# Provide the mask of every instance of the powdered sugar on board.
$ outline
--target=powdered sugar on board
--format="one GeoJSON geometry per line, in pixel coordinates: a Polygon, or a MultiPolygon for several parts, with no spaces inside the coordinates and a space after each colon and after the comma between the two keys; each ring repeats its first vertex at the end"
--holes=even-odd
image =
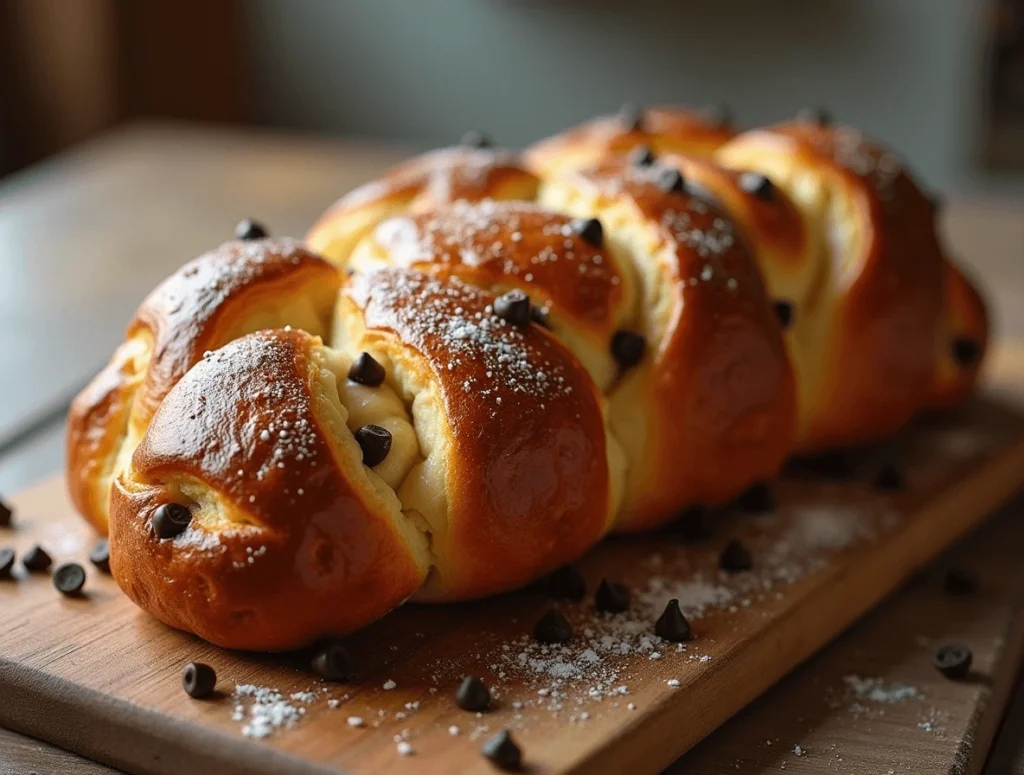
{"type": "MultiPolygon", "coordinates": [[[[836,554],[866,544],[900,523],[889,498],[845,484],[841,500],[832,485],[809,486],[802,482],[799,497],[792,497],[787,483],[777,489],[782,506],[770,515],[722,514],[715,538],[702,548],[665,534],[603,545],[595,552],[614,552],[622,574],[612,580],[626,584],[632,596],[627,613],[603,614],[594,609],[593,593],[601,579],[587,572],[588,596],[581,602],[549,601],[532,592],[480,604],[510,606],[504,629],[478,632],[471,647],[445,648],[443,627],[433,648],[419,648],[414,669],[398,660],[361,674],[351,698],[324,695],[321,702],[303,703],[314,694],[290,694],[268,689],[242,696],[252,702],[235,711],[246,735],[259,738],[287,729],[299,722],[307,707],[341,708],[339,724],[356,717],[360,724],[347,723],[354,735],[362,728],[387,730],[414,750],[422,728],[408,721],[416,713],[440,703],[451,706],[455,688],[465,675],[480,675],[492,693],[492,711],[462,723],[456,737],[474,741],[504,726],[527,734],[539,714],[574,725],[588,725],[610,713],[629,713],[650,702],[649,686],[657,684],[662,692],[680,691],[701,671],[712,669],[721,655],[719,634],[735,628],[739,617],[764,617],[788,604],[785,590],[809,574],[826,567],[836,554]],[[684,643],[669,642],[655,635],[655,622],[673,598],[692,625],[696,637],[684,643]],[[573,627],[573,638],[566,644],[542,644],[533,638],[533,626],[548,607],[561,611],[573,627]],[[749,548],[755,563],[751,572],[727,573],[718,568],[718,553],[729,539],[739,539],[749,548]],[[636,693],[646,687],[643,699],[636,693]]],[[[367,652],[357,656],[372,661],[379,653],[400,653],[404,643],[391,643],[383,621],[381,637],[372,628],[352,641],[364,640],[367,652]]],[[[419,609],[419,615],[427,618],[433,609],[419,609]]],[[[453,737],[446,724],[439,733],[453,737]]],[[[586,574],[589,560],[580,563],[586,574]]]]}

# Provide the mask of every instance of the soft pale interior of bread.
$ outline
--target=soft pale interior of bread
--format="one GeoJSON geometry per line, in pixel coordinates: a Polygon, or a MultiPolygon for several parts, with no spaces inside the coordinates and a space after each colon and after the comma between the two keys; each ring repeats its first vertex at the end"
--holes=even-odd
{"type": "Polygon", "coordinates": [[[758,142],[755,138],[746,141],[742,136],[718,151],[715,160],[729,168],[759,172],[767,177],[788,196],[799,211],[806,228],[814,269],[799,287],[779,287],[772,264],[762,261],[760,267],[770,293],[794,302],[794,321],[786,335],[787,348],[796,377],[799,409],[798,448],[813,447],[814,418],[827,409],[830,381],[835,370],[830,366],[832,359],[839,356],[832,343],[836,331],[841,330],[837,301],[860,271],[865,255],[864,247],[869,237],[862,230],[867,220],[860,211],[851,189],[837,173],[795,154],[785,146],[758,142]]]}
{"type": "MultiPolygon", "coordinates": [[[[568,177],[542,185],[539,199],[544,206],[579,217],[597,217],[601,220],[609,248],[623,259],[639,287],[633,307],[623,327],[642,335],[650,347],[656,348],[682,314],[682,306],[670,292],[676,273],[671,247],[655,225],[648,222],[628,198],[603,197],[595,188],[578,185],[568,177]]],[[[609,407],[607,418],[609,448],[617,459],[609,462],[615,488],[620,492],[621,510],[625,516],[647,486],[645,477],[652,468],[647,462],[652,418],[647,409],[648,382],[653,378],[653,363],[659,354],[651,351],[637,367],[626,372],[606,389],[609,407]]]]}

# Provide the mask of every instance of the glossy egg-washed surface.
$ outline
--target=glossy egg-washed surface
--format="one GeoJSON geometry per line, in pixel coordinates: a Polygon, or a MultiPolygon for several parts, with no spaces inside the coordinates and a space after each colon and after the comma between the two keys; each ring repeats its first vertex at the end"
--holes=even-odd
{"type": "Polygon", "coordinates": [[[530,146],[523,155],[528,168],[543,178],[589,167],[624,156],[639,146],[646,146],[656,154],[671,152],[705,157],[736,134],[726,117],[709,110],[698,110],[664,107],[655,107],[635,112],[631,111],[592,119],[530,146]]]}
{"type": "Polygon", "coordinates": [[[849,224],[822,223],[822,261],[829,271],[828,287],[824,291],[832,308],[822,324],[828,327],[827,343],[818,354],[819,389],[810,426],[806,430],[810,450],[860,442],[896,431],[927,403],[934,377],[936,344],[943,304],[943,260],[934,225],[932,205],[911,180],[895,156],[848,127],[799,122],[743,134],[720,153],[740,167],[757,156],[783,158],[789,169],[819,184],[830,200],[851,202],[853,226],[857,239],[855,254],[840,253],[828,230],[849,224]]]}
{"type": "Polygon", "coordinates": [[[365,184],[341,198],[324,213],[307,235],[306,241],[311,248],[337,264],[343,264],[356,242],[387,216],[400,213],[408,209],[421,210],[461,200],[478,201],[485,199],[533,199],[540,181],[521,165],[518,155],[505,150],[459,146],[425,153],[390,169],[378,180],[365,184]]]}
{"type": "Polygon", "coordinates": [[[453,274],[476,286],[491,289],[521,288],[538,305],[555,308],[559,314],[586,328],[609,338],[617,322],[623,317],[630,278],[603,246],[592,244],[578,234],[572,218],[524,202],[489,202],[474,204],[462,202],[421,214],[395,218],[384,223],[373,235],[381,250],[393,264],[443,274],[453,274]]]}
{"type": "MultiPolygon", "coordinates": [[[[721,502],[735,496],[748,485],[775,474],[791,448],[796,410],[793,380],[781,333],[750,250],[726,214],[706,199],[686,191],[664,192],[657,182],[661,169],[632,167],[619,173],[598,171],[576,175],[573,182],[596,197],[598,211],[622,202],[632,209],[642,228],[654,233],[660,255],[668,256],[661,280],[669,285],[661,290],[672,298],[672,313],[663,332],[652,331],[643,363],[625,376],[624,389],[639,402],[646,421],[641,448],[629,450],[633,510],[619,526],[636,531],[664,521],[684,504],[721,502]]],[[[635,433],[634,428],[621,429],[620,439],[635,433]]],[[[662,260],[649,255],[636,260],[662,260]]]]}
{"type": "MultiPolygon", "coordinates": [[[[109,473],[131,426],[139,436],[167,393],[207,350],[214,350],[246,331],[246,317],[262,314],[261,307],[281,307],[292,299],[304,301],[318,297],[329,298],[341,282],[336,270],[293,240],[231,241],[191,261],[158,286],[141,305],[127,330],[127,342],[118,349],[111,361],[74,400],[69,410],[66,448],[69,492],[77,508],[102,532],[106,532],[109,473]]],[[[330,315],[330,306],[324,307],[324,315],[330,315]]]]}
{"type": "Polygon", "coordinates": [[[495,316],[489,309],[495,296],[453,278],[444,280],[421,272],[391,268],[355,277],[343,291],[363,310],[367,329],[390,332],[421,355],[441,398],[447,448],[446,493],[448,508],[445,538],[435,535],[432,552],[443,566],[433,597],[473,597],[512,588],[583,553],[607,531],[609,512],[605,433],[596,388],[576,359],[539,325],[514,326],[495,316]]]}
{"type": "Polygon", "coordinates": [[[119,585],[137,604],[161,620],[223,646],[256,649],[295,648],[325,634],[348,632],[378,617],[411,596],[425,577],[386,509],[373,492],[359,462],[336,459],[316,407],[319,386],[309,350],[320,341],[303,332],[268,331],[243,337],[201,360],[167,396],[133,458],[133,467],[114,484],[111,506],[111,570],[119,585]],[[170,501],[194,506],[178,487],[190,483],[207,491],[203,500],[216,504],[223,521],[213,526],[193,522],[179,537],[161,540],[153,533],[152,520],[155,509],[170,501]]]}

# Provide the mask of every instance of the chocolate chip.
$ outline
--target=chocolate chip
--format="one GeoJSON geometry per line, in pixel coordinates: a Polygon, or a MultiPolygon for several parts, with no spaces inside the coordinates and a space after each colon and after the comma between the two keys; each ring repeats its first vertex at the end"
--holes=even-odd
{"type": "Polygon", "coordinates": [[[492,147],[493,143],[490,137],[486,134],[478,130],[471,130],[464,133],[460,140],[460,145],[470,148],[483,149],[492,147]]]}
{"type": "Polygon", "coordinates": [[[353,675],[352,659],[347,649],[343,644],[337,641],[329,641],[318,648],[311,661],[312,671],[326,680],[334,682],[341,682],[348,681],[353,675]]]}
{"type": "Polygon", "coordinates": [[[959,337],[953,340],[951,352],[953,359],[959,367],[966,369],[976,364],[981,356],[981,345],[976,340],[965,337],[959,337]]]}
{"type": "Polygon", "coordinates": [[[550,573],[546,578],[543,585],[546,593],[550,598],[557,600],[566,599],[579,602],[586,594],[586,583],[581,573],[574,567],[570,565],[565,565],[550,573]]]}
{"type": "Polygon", "coordinates": [[[55,570],[52,576],[53,583],[57,590],[63,594],[69,596],[77,595],[81,590],[84,584],[86,576],[85,572],[82,566],[74,562],[70,562],[61,565],[55,570]]]}
{"type": "Polygon", "coordinates": [[[621,613],[627,611],[630,605],[630,593],[627,587],[623,584],[602,579],[595,596],[595,604],[598,611],[605,613],[621,613]]]}
{"type": "Polygon", "coordinates": [[[797,114],[797,120],[806,123],[810,123],[819,126],[828,126],[832,121],[830,113],[826,110],[820,107],[808,107],[800,110],[797,114]]]}
{"type": "Polygon", "coordinates": [[[531,306],[529,296],[521,290],[513,289],[496,298],[493,304],[494,314],[513,325],[520,326],[528,325],[531,319],[530,310],[531,306]]]}
{"type": "Polygon", "coordinates": [[[587,242],[596,247],[601,247],[603,244],[603,228],[601,222],[596,218],[574,220],[571,225],[574,232],[587,242]]]}
{"type": "Polygon", "coordinates": [[[783,330],[787,330],[792,324],[794,315],[793,310],[793,305],[786,301],[778,300],[773,303],[774,310],[777,318],[783,330]]]}
{"type": "Polygon", "coordinates": [[[551,327],[548,317],[548,313],[546,309],[538,306],[531,306],[530,313],[531,320],[535,323],[550,331],[551,327]]]}
{"type": "Polygon", "coordinates": [[[159,539],[167,539],[175,537],[185,531],[192,519],[191,511],[186,507],[177,503],[165,503],[158,507],[153,514],[152,521],[153,530],[159,539]]]}
{"type": "Polygon", "coordinates": [[[619,119],[624,127],[628,131],[639,131],[643,129],[645,115],[642,107],[632,103],[626,103],[619,109],[619,119]]]}
{"type": "Polygon", "coordinates": [[[98,541],[93,548],[90,553],[89,559],[92,564],[103,573],[110,574],[109,555],[109,540],[104,538],[98,541]]]}
{"type": "Polygon", "coordinates": [[[977,590],[977,581],[971,573],[963,569],[957,568],[949,568],[946,572],[944,578],[944,589],[945,593],[951,596],[966,596],[974,594],[977,590]]]}
{"type": "Polygon", "coordinates": [[[696,506],[687,510],[669,526],[671,532],[679,535],[687,542],[697,543],[709,540],[714,536],[714,520],[706,507],[696,506]]]}
{"type": "Polygon", "coordinates": [[[0,527],[6,528],[10,526],[13,514],[13,512],[11,508],[0,499],[0,527]]]}
{"type": "Polygon", "coordinates": [[[477,712],[485,711],[489,708],[491,700],[491,694],[480,678],[472,676],[465,676],[456,693],[456,703],[462,710],[477,712]]]}
{"type": "Polygon", "coordinates": [[[355,438],[363,453],[363,464],[372,468],[383,462],[387,457],[390,451],[392,443],[392,435],[387,429],[375,424],[367,424],[359,428],[355,434],[355,438]]]}
{"type": "Polygon", "coordinates": [[[34,545],[22,556],[22,564],[29,572],[44,572],[48,570],[52,563],[52,559],[48,553],[39,545],[34,545]]]}
{"type": "Polygon", "coordinates": [[[745,512],[754,514],[771,512],[775,510],[776,504],[771,488],[765,483],[757,483],[746,490],[737,500],[737,505],[745,512]]]}
{"type": "Polygon", "coordinates": [[[628,161],[631,165],[641,167],[651,166],[655,163],[656,158],[650,147],[646,145],[639,145],[632,149],[628,156],[628,161]]]}
{"type": "Polygon", "coordinates": [[[677,169],[669,168],[665,168],[658,173],[656,183],[659,189],[666,193],[683,193],[685,189],[685,182],[681,172],[677,169]]]}
{"type": "Polygon", "coordinates": [[[16,555],[14,550],[9,548],[0,548],[0,578],[11,578],[11,573],[15,563],[16,555]]]}
{"type": "Polygon", "coordinates": [[[905,477],[901,470],[892,462],[885,462],[879,468],[875,476],[874,485],[877,490],[887,492],[897,492],[902,491],[905,487],[905,477]]]}
{"type": "Polygon", "coordinates": [[[549,609],[536,624],[534,631],[534,637],[538,642],[547,643],[565,643],[572,639],[573,633],[571,626],[564,616],[555,609],[549,609]]]}
{"type": "Polygon", "coordinates": [[[191,662],[185,666],[182,676],[182,685],[186,694],[195,699],[202,699],[211,696],[215,689],[217,677],[214,669],[207,664],[191,662]]]}
{"type": "Polygon", "coordinates": [[[737,540],[731,540],[726,545],[722,551],[719,558],[719,564],[722,570],[729,572],[742,572],[751,570],[753,567],[753,559],[750,552],[744,544],[737,540]]]}
{"type": "Polygon", "coordinates": [[[645,339],[640,335],[631,331],[619,330],[613,336],[611,342],[611,353],[621,368],[630,368],[636,365],[642,360],[645,349],[645,339]]]}
{"type": "Polygon", "coordinates": [[[386,375],[385,368],[367,352],[362,352],[353,362],[348,372],[348,379],[353,382],[372,387],[377,387],[384,382],[386,375]]]}
{"type": "Polygon", "coordinates": [[[755,172],[744,172],[739,179],[739,185],[742,190],[759,198],[764,201],[772,201],[775,197],[775,188],[770,179],[763,175],[755,172]]]}
{"type": "Polygon", "coordinates": [[[967,646],[962,644],[953,643],[941,646],[936,651],[933,657],[933,664],[943,675],[950,679],[957,680],[965,678],[969,673],[973,658],[972,653],[967,646]]]}
{"type": "Polygon", "coordinates": [[[520,747],[515,743],[508,730],[503,730],[485,741],[481,748],[481,754],[500,769],[507,771],[514,771],[519,770],[522,764],[522,753],[520,747]]]}
{"type": "Polygon", "coordinates": [[[655,625],[655,634],[665,640],[678,643],[689,640],[692,636],[692,630],[688,621],[680,609],[678,599],[673,598],[668,603],[655,625]]]}
{"type": "Polygon", "coordinates": [[[268,233],[264,226],[256,221],[248,218],[239,222],[235,229],[235,238],[239,240],[254,240],[266,238],[268,233]]]}

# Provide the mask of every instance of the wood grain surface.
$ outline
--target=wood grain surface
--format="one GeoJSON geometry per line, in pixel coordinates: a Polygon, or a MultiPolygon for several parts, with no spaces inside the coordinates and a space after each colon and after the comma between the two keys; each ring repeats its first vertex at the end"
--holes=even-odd
{"type": "MultiPolygon", "coordinates": [[[[592,590],[602,576],[618,579],[634,590],[632,613],[617,618],[594,614],[591,603],[559,605],[577,629],[574,642],[563,651],[529,646],[532,626],[550,604],[533,592],[516,593],[475,604],[443,607],[408,606],[349,640],[358,665],[358,678],[349,685],[324,685],[312,676],[298,657],[228,653],[160,625],[133,609],[108,578],[92,572],[83,599],[61,598],[43,576],[23,574],[0,587],[7,628],[0,636],[0,688],[10,700],[0,705],[0,722],[132,772],[168,773],[205,768],[222,772],[491,771],[478,752],[482,740],[499,728],[511,727],[533,772],[654,772],[663,768],[834,636],[977,523],[1017,488],[1024,476],[1024,419],[1006,401],[1019,392],[1024,363],[1018,352],[1000,357],[994,391],[960,413],[921,424],[884,451],[906,467],[908,491],[885,497],[866,485],[878,459],[868,454],[855,481],[825,482],[795,473],[776,486],[781,508],[768,516],[723,515],[717,537],[702,547],[689,546],[670,534],[606,541],[580,563],[592,590]],[[227,697],[238,683],[277,689],[298,715],[294,726],[257,742],[240,733],[251,720],[250,700],[227,697]],[[696,636],[683,650],[645,639],[664,599],[675,593],[689,606],[696,636]],[[500,695],[496,709],[478,718],[454,707],[452,693],[463,674],[480,674],[500,695]],[[180,669],[191,659],[215,665],[225,694],[212,701],[193,702],[179,689],[180,669]],[[726,538],[740,537],[755,554],[755,572],[731,575],[717,573],[717,556],[726,538]],[[410,743],[414,755],[399,756],[396,735],[410,743]],[[362,729],[347,725],[349,715],[365,719],[362,729]]],[[[85,557],[92,538],[70,511],[58,482],[52,481],[15,498],[19,518],[9,540],[21,551],[38,541],[60,560],[85,557]]]]}

